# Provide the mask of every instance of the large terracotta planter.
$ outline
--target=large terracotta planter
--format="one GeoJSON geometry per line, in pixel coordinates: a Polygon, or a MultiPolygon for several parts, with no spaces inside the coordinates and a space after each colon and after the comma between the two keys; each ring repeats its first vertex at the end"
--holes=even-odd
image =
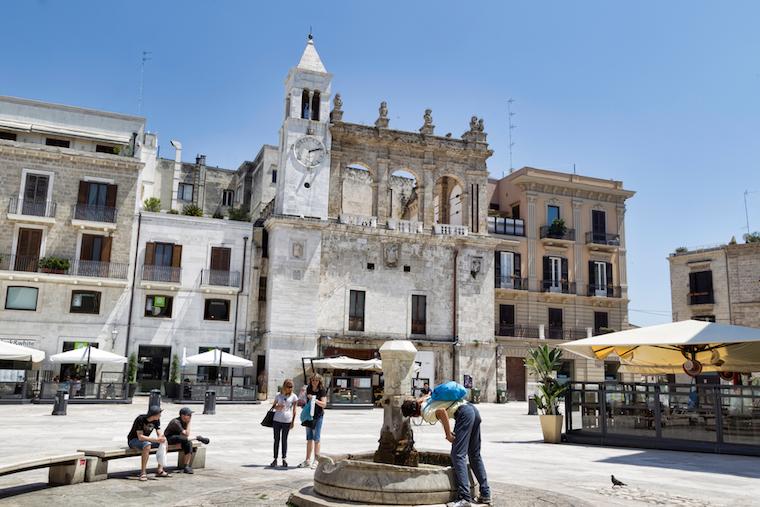
{"type": "Polygon", "coordinates": [[[545,444],[546,443],[560,443],[562,430],[563,416],[561,415],[540,415],[539,417],[542,429],[545,444]]]}

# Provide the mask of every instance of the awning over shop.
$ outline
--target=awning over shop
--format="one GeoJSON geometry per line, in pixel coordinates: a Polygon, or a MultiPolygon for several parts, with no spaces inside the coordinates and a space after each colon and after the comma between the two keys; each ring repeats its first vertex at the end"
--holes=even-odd
{"type": "Polygon", "coordinates": [[[239,367],[249,367],[253,366],[252,361],[230,354],[219,349],[214,349],[195,355],[185,357],[182,366],[188,365],[195,366],[239,367]]]}
{"type": "Polygon", "coordinates": [[[705,372],[747,372],[760,371],[760,329],[693,320],[678,322],[628,330],[591,337],[559,345],[564,349],[590,359],[601,360],[613,355],[620,358],[622,371],[650,374],[685,373],[693,375],[705,372]]]}
{"type": "Polygon", "coordinates": [[[45,352],[35,349],[15,344],[0,340],[0,360],[19,361],[41,362],[45,357],[45,352]]]}
{"type": "Polygon", "coordinates": [[[50,360],[55,363],[91,364],[122,364],[127,362],[127,358],[123,356],[99,349],[96,347],[88,346],[75,349],[50,356],[50,360]]]}

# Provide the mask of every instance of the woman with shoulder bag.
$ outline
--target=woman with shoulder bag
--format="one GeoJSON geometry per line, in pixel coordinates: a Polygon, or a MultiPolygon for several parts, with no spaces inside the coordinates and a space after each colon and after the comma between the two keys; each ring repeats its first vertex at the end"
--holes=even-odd
{"type": "Polygon", "coordinates": [[[326,399],[327,392],[324,387],[322,375],[315,374],[310,377],[308,386],[306,390],[307,402],[313,406],[313,414],[311,423],[306,428],[306,436],[307,442],[306,457],[305,461],[298,465],[299,468],[315,468],[320,452],[320,441],[324,410],[327,404],[326,399]],[[314,453],[314,464],[311,460],[312,450],[314,453]]]}
{"type": "Polygon", "coordinates": [[[278,453],[281,442],[282,454],[282,467],[288,467],[287,460],[287,441],[289,432],[294,425],[296,409],[298,398],[293,392],[294,385],[292,379],[286,379],[283,383],[281,392],[277,394],[273,403],[274,414],[273,419],[274,446],[273,453],[274,459],[270,465],[272,468],[277,466],[278,453]]]}

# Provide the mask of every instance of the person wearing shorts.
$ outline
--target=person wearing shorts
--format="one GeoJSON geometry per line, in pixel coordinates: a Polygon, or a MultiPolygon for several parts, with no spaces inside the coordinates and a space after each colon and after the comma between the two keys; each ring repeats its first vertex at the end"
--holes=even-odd
{"type": "Polygon", "coordinates": [[[306,457],[305,461],[299,464],[299,468],[315,468],[320,454],[320,448],[321,432],[324,415],[324,409],[326,406],[326,391],[324,387],[322,376],[315,374],[311,376],[306,392],[307,398],[315,405],[313,418],[311,426],[306,426],[306,438],[307,442],[306,457]],[[311,462],[312,450],[314,454],[314,462],[311,462]]]}
{"type": "Polygon", "coordinates": [[[160,428],[160,418],[162,410],[159,406],[154,405],[149,407],[148,413],[137,417],[134,421],[127,438],[129,448],[141,450],[141,471],[139,477],[139,481],[147,481],[147,477],[146,468],[151,448],[158,448],[156,455],[158,465],[156,476],[157,478],[168,477],[172,476],[165,469],[166,463],[167,441],[160,428]],[[157,437],[150,436],[155,429],[157,437]]]}

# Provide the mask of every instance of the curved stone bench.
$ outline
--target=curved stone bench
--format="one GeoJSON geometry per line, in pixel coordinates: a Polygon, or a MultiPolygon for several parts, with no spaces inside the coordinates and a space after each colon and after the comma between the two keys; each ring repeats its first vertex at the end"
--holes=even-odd
{"type": "Polygon", "coordinates": [[[10,463],[0,464],[0,476],[37,469],[49,468],[48,481],[48,485],[66,485],[80,483],[84,481],[85,475],[85,455],[81,452],[60,455],[34,457],[22,456],[7,458],[11,460],[16,459],[20,461],[11,461],[10,463]]]}
{"type": "MultiPolygon", "coordinates": [[[[87,482],[94,482],[107,479],[108,473],[108,462],[112,460],[138,456],[141,456],[141,451],[127,447],[114,447],[112,448],[88,449],[80,449],[79,452],[83,453],[87,461],[84,479],[87,482]]],[[[205,468],[206,447],[201,444],[197,441],[192,441],[193,447],[193,457],[190,463],[192,467],[198,469],[205,468]]],[[[167,447],[167,453],[178,452],[177,468],[181,467],[184,460],[185,455],[178,443],[167,447]]],[[[156,454],[157,448],[151,448],[150,454],[156,454]]]]}

